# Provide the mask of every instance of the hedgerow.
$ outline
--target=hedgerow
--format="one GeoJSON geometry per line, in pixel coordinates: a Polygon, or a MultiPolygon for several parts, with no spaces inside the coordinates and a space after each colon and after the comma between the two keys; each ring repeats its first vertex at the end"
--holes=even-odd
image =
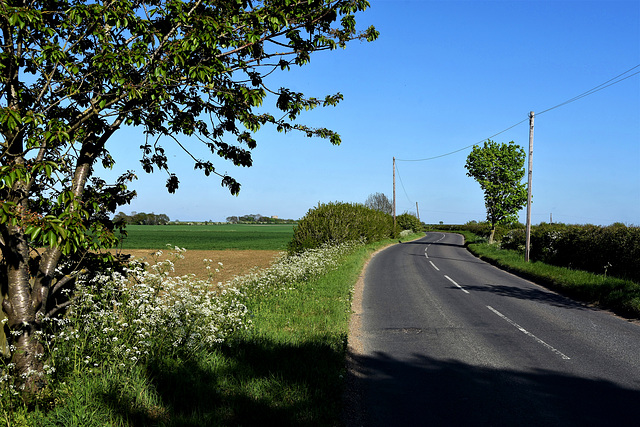
{"type": "Polygon", "coordinates": [[[299,221],[298,225],[294,230],[294,235],[288,246],[289,253],[295,253],[312,248],[317,248],[327,243],[336,244],[355,241],[366,243],[382,240],[394,236],[393,219],[391,215],[357,204],[336,202],[334,203],[320,204],[315,208],[309,210],[305,216],[299,221]]]}
{"type": "MultiPolygon", "coordinates": [[[[583,270],[599,274],[604,274],[640,282],[640,227],[628,227],[620,222],[606,227],[590,225],[542,224],[532,227],[531,232],[530,259],[534,261],[539,261],[553,265],[583,270]]],[[[502,239],[501,246],[506,249],[523,250],[525,243],[525,235],[524,230],[512,230],[502,239]]]]}

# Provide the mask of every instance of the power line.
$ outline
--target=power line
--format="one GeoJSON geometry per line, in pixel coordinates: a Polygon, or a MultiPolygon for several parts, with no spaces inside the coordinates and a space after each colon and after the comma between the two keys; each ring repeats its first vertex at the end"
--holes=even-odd
{"type": "Polygon", "coordinates": [[[440,155],[432,157],[421,159],[400,159],[396,158],[396,161],[414,162],[431,160],[451,155],[461,151],[465,150],[481,143],[485,141],[501,134],[529,120],[528,118],[523,120],[495,134],[483,139],[478,142],[445,154],[440,155]]]}
{"type": "MultiPolygon", "coordinates": [[[[626,71],[618,75],[591,89],[561,103],[537,113],[535,114],[538,116],[552,110],[576,101],[604,89],[621,82],[640,73],[640,70],[623,78],[619,78],[639,67],[640,67],[640,63],[626,71]]],[[[507,131],[529,120],[529,116],[527,118],[495,134],[483,139],[478,142],[450,152],[441,155],[420,159],[400,159],[396,158],[396,161],[413,162],[426,161],[448,156],[470,148],[507,131]]]]}
{"type": "Polygon", "coordinates": [[[538,116],[542,114],[578,100],[592,94],[604,89],[613,85],[621,82],[640,73],[640,71],[636,72],[618,80],[615,80],[622,76],[639,67],[640,67],[640,64],[639,64],[626,71],[587,91],[583,93],[552,107],[535,114],[538,116]]]}
{"type": "MultiPolygon", "coordinates": [[[[396,166],[396,172],[398,176],[399,180],[405,194],[405,195],[410,203],[413,203],[408,195],[408,194],[405,188],[398,170],[397,165],[396,166]]],[[[398,160],[397,158],[396,161],[398,160]]]]}

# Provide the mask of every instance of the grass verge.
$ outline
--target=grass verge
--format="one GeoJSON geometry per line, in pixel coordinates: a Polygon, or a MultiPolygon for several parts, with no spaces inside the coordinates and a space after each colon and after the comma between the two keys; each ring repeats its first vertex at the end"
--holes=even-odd
{"type": "MultiPolygon", "coordinates": [[[[342,395],[345,385],[345,360],[353,288],[366,262],[374,251],[398,240],[390,240],[355,248],[340,257],[335,267],[306,279],[288,282],[286,270],[277,273],[280,279],[267,283],[268,276],[256,276],[253,289],[245,289],[247,297],[245,303],[251,315],[251,328],[242,330],[222,343],[186,351],[161,349],[130,368],[117,369],[117,363],[96,363],[94,369],[88,359],[78,356],[78,367],[57,378],[48,390],[49,394],[30,406],[18,404],[0,409],[0,420],[15,426],[126,426],[335,425],[341,425],[342,395]]],[[[419,234],[402,238],[408,240],[423,236],[419,234]]]]}
{"type": "MultiPolygon", "coordinates": [[[[338,268],[290,290],[269,295],[251,301],[248,306],[253,315],[253,328],[229,345],[222,346],[199,363],[196,371],[182,372],[185,367],[176,366],[166,369],[171,362],[167,360],[158,372],[163,391],[171,395],[165,397],[175,415],[173,421],[180,425],[340,425],[342,398],[345,382],[345,360],[352,291],[365,263],[374,251],[395,241],[384,241],[362,247],[344,258],[338,268]]],[[[415,235],[403,240],[419,237],[415,235]]]]}
{"type": "Polygon", "coordinates": [[[562,294],[582,302],[613,311],[617,314],[634,319],[640,319],[640,284],[628,280],[550,265],[540,262],[525,262],[523,254],[517,251],[500,249],[498,245],[489,245],[486,240],[470,232],[459,232],[465,236],[465,244],[474,255],[503,269],[545,286],[562,294]]]}

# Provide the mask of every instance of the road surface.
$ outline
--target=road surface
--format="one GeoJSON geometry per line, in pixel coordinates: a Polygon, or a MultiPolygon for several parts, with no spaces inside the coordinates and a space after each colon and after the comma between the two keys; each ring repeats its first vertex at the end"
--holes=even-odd
{"type": "Polygon", "coordinates": [[[353,364],[352,379],[358,392],[358,404],[353,407],[350,425],[387,426],[640,426],[640,326],[606,312],[587,307],[494,267],[474,257],[463,246],[462,235],[428,232],[426,238],[392,246],[375,255],[366,268],[359,333],[360,350],[351,356],[353,364]]]}

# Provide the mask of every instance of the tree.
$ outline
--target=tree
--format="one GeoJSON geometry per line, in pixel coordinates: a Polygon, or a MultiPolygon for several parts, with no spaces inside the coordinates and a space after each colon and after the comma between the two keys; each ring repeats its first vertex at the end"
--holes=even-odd
{"type": "Polygon", "coordinates": [[[365,206],[378,211],[389,214],[392,214],[392,204],[384,193],[373,193],[368,196],[365,202],[365,206]]]}
{"type": "Polygon", "coordinates": [[[42,373],[42,349],[36,338],[46,317],[60,315],[70,301],[58,304],[56,294],[70,282],[79,265],[60,261],[81,258],[80,254],[116,244],[115,225],[109,216],[117,207],[130,202],[136,193],[126,187],[136,174],[127,170],[112,184],[93,175],[96,162],[113,169],[117,160],[110,154],[112,136],[123,126],[139,126],[146,137],[140,144],[142,166],[146,173],[161,169],[168,174],[166,187],[172,194],[179,187],[178,177],[171,173],[163,146],[166,141],[179,145],[206,176],[217,175],[234,196],[241,185],[228,174],[219,172],[211,159],[194,157],[190,145],[202,143],[209,152],[237,166],[252,166],[251,150],[257,145],[254,135],[263,125],[274,125],[279,132],[299,131],[340,144],[340,135],[328,129],[304,126],[295,121],[303,110],[338,104],[341,93],[318,99],[284,88],[273,90],[264,78],[274,72],[309,63],[312,52],[335,49],[354,39],[374,40],[378,33],[373,27],[357,33],[354,14],[369,7],[367,0],[210,0],[142,1],[62,0],[38,1],[11,0],[0,3],[1,46],[0,51],[0,132],[2,139],[0,154],[0,279],[7,334],[18,376],[26,375],[26,393],[37,390],[41,381],[29,372],[42,373]],[[274,100],[278,116],[258,109],[268,97],[274,100]],[[30,259],[31,249],[46,247],[30,259]]]}
{"type": "Polygon", "coordinates": [[[524,164],[526,157],[524,149],[513,142],[498,144],[491,140],[487,140],[482,147],[475,145],[467,158],[465,166],[468,176],[473,177],[480,185],[484,193],[485,204],[487,211],[487,219],[491,225],[491,230],[489,242],[493,243],[496,225],[517,220],[517,213],[525,204],[527,200],[527,192],[526,185],[521,182],[525,174],[524,164]]]}

